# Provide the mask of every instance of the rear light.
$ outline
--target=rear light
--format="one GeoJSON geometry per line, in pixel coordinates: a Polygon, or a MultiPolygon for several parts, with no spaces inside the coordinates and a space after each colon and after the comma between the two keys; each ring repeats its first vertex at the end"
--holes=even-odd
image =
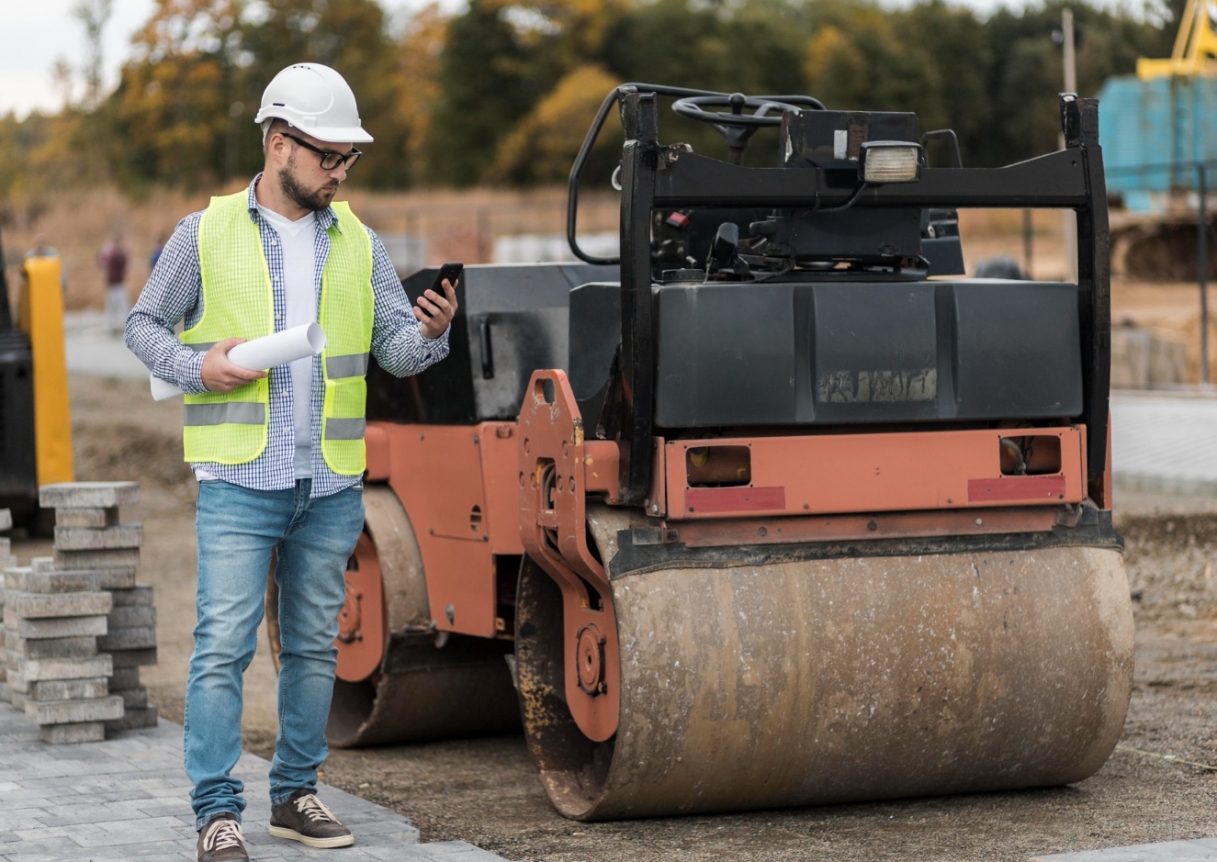
{"type": "Polygon", "coordinates": [[[870,141],[862,144],[861,150],[860,169],[863,181],[874,184],[912,182],[918,180],[921,157],[921,147],[915,143],[900,141],[870,141]]]}

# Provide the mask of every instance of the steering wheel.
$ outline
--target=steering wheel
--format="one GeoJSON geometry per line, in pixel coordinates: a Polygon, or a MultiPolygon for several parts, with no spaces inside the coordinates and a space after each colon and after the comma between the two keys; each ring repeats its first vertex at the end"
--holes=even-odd
{"type": "Polygon", "coordinates": [[[692,120],[709,123],[724,137],[730,152],[729,162],[740,164],[750,137],[761,127],[780,125],[782,112],[809,108],[815,110],[824,110],[824,105],[818,100],[809,96],[793,95],[769,96],[746,96],[740,92],[727,95],[721,94],[690,96],[679,99],[673,104],[673,110],[679,115],[692,120]],[[730,113],[705,110],[714,107],[730,108],[730,113]],[[746,108],[752,113],[743,113],[746,108]]]}

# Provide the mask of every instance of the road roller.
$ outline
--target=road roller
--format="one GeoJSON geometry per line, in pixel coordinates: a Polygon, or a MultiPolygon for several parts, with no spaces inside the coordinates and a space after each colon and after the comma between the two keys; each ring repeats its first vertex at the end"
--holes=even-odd
{"type": "MultiPolygon", "coordinates": [[[[447,360],[415,377],[396,379],[372,365],[368,383],[366,529],[349,563],[328,740],[341,747],[522,731],[547,793],[562,815],[582,821],[1066,785],[1094,774],[1112,753],[1127,713],[1133,670],[1133,622],[1121,546],[1110,515],[1108,226],[1096,100],[1060,96],[1065,149],[999,169],[964,168],[952,131],[922,132],[914,113],[829,110],[810,96],[752,96],[631,83],[608,94],[571,170],[567,234],[576,263],[467,266],[447,360]],[[1077,215],[1077,283],[966,278],[957,220],[962,207],[1073,209],[1077,215]],[[620,257],[598,258],[578,245],[578,191],[598,134],[614,111],[622,121],[620,257]],[[660,100],[684,119],[711,124],[726,139],[725,159],[658,137],[660,100]],[[762,129],[778,145],[772,160],[744,150],[762,129]]],[[[434,269],[403,281],[412,300],[431,283],[434,269]]]]}

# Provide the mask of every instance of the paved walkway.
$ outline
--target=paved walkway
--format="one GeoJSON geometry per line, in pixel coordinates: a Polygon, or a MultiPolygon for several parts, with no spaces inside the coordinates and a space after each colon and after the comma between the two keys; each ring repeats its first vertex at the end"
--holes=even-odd
{"type": "Polygon", "coordinates": [[[1155,492],[1217,496],[1217,394],[1202,394],[1146,392],[1142,393],[1116,392],[1111,399],[1113,422],[1113,474],[1118,487],[1155,492]]]}
{"type": "Polygon", "coordinates": [[[126,347],[122,335],[110,332],[101,313],[95,311],[65,312],[65,349],[68,372],[120,378],[148,378],[148,370],[126,347]]]}
{"type": "MultiPolygon", "coordinates": [[[[195,860],[194,817],[188,802],[189,783],[182,768],[182,728],[162,719],[157,729],[127,732],[103,743],[56,746],[41,743],[37,727],[9,706],[0,703],[0,862],[109,862],[113,860],[195,860]]],[[[249,804],[244,814],[245,835],[252,860],[323,858],[335,862],[382,860],[397,862],[502,862],[501,858],[463,842],[418,844],[419,831],[403,816],[323,784],[319,796],[355,834],[356,844],[340,851],[316,850],[269,837],[268,761],[245,752],[234,773],[244,781],[249,804]]]]}
{"type": "Polygon", "coordinates": [[[1217,862],[1217,837],[1191,840],[1157,843],[1034,857],[1033,862],[1217,862]]]}

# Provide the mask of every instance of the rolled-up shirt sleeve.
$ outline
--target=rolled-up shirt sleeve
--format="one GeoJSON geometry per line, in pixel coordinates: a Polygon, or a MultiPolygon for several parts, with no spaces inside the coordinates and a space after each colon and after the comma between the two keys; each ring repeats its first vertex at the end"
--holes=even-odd
{"type": "Polygon", "coordinates": [[[380,366],[391,374],[400,377],[416,374],[447,357],[449,350],[449,336],[451,325],[437,338],[429,339],[422,332],[421,325],[413,313],[412,306],[383,244],[372,230],[368,228],[373,250],[373,267],[372,280],[375,308],[371,350],[380,366]]]}
{"type": "Polygon", "coordinates": [[[154,376],[172,383],[191,395],[207,392],[201,376],[204,354],[184,346],[172,331],[185,317],[197,321],[202,314],[202,287],[197,244],[198,228],[202,213],[195,213],[181,220],[168,241],[140,296],[125,323],[125,340],[128,347],[149,369],[154,376]]]}

